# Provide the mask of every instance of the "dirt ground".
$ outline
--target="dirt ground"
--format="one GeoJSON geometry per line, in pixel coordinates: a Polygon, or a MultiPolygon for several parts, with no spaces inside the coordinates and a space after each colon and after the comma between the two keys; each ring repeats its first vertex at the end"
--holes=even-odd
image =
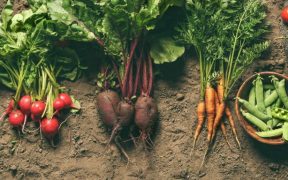
{"type": "MultiPolygon", "coordinates": [[[[242,129],[236,120],[237,127],[242,145],[242,150],[238,149],[228,128],[230,142],[233,146],[234,152],[229,149],[224,141],[221,133],[217,133],[217,143],[214,151],[209,158],[204,168],[199,175],[198,171],[206,146],[206,131],[202,133],[195,152],[190,156],[192,145],[192,132],[195,126],[196,118],[195,107],[199,97],[199,77],[197,60],[180,60],[176,63],[162,66],[160,70],[161,74],[156,80],[154,95],[158,103],[160,112],[159,125],[156,131],[154,141],[154,149],[150,151],[144,151],[142,146],[132,147],[125,147],[130,159],[129,165],[114,144],[107,149],[106,145],[109,135],[100,121],[96,110],[95,93],[95,87],[90,78],[85,77],[76,83],[65,82],[66,87],[71,87],[72,92],[82,103],[83,111],[79,115],[73,116],[61,131],[57,148],[52,148],[46,141],[42,146],[38,135],[31,134],[24,137],[18,137],[7,122],[0,123],[0,179],[7,179],[132,179],[201,179],[205,180],[214,179],[288,179],[288,146],[270,146],[259,143],[249,137],[242,129]]],[[[263,58],[253,65],[245,75],[246,76],[255,72],[264,70],[272,70],[283,73],[287,73],[286,62],[287,45],[283,40],[278,38],[284,36],[287,28],[282,25],[279,15],[284,4],[284,0],[267,0],[268,20],[271,25],[272,32],[269,36],[271,43],[271,49],[263,58]]],[[[3,112],[12,93],[2,88],[0,92],[0,112],[3,112]]],[[[17,11],[23,6],[16,6],[17,11]]],[[[232,100],[230,106],[234,107],[232,100]]],[[[0,9],[3,4],[1,0],[0,9]]]]}

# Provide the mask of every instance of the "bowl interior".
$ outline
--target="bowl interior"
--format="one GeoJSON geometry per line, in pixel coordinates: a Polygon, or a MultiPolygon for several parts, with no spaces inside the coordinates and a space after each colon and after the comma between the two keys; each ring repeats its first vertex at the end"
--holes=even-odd
{"type": "MultiPolygon", "coordinates": [[[[250,136],[259,141],[263,143],[274,145],[284,144],[285,143],[282,139],[282,137],[268,138],[262,138],[260,137],[256,134],[257,130],[254,126],[249,123],[242,115],[240,111],[241,104],[239,102],[237,98],[236,97],[235,106],[236,114],[240,123],[245,130],[250,136]]],[[[249,96],[250,91],[253,86],[252,82],[256,79],[257,75],[257,73],[249,78],[243,83],[238,91],[237,96],[243,99],[247,100],[249,96]]],[[[279,80],[286,79],[286,89],[288,89],[288,77],[284,76],[284,75],[273,72],[261,72],[263,73],[259,73],[263,79],[263,84],[271,84],[271,80],[269,76],[273,75],[277,77],[279,80]]]]}

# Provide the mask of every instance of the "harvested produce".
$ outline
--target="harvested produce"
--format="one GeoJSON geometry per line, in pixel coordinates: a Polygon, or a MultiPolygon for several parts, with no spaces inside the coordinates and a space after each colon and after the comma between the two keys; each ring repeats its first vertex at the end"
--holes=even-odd
{"type": "Polygon", "coordinates": [[[281,13],[281,17],[284,23],[288,23],[288,6],[287,6],[285,7],[284,7],[281,13]]]}
{"type": "Polygon", "coordinates": [[[253,83],[250,91],[255,90],[255,92],[258,87],[258,91],[264,91],[263,97],[257,97],[265,101],[258,101],[254,106],[247,101],[243,99],[239,98],[238,100],[242,107],[241,112],[245,119],[254,126],[258,129],[257,135],[263,138],[273,138],[281,136],[286,142],[288,137],[284,132],[286,132],[288,127],[286,122],[288,121],[288,110],[285,106],[285,103],[287,95],[285,86],[286,80],[284,79],[280,80],[274,76],[270,76],[269,79],[265,81],[269,86],[274,85],[274,90],[271,91],[271,88],[266,90],[264,87],[263,81],[260,75],[258,75],[255,81],[260,81],[263,86],[257,87],[257,83],[253,83]],[[261,112],[260,107],[261,107],[259,103],[264,104],[266,108],[264,112],[261,112]],[[269,83],[272,82],[273,84],[269,83]]]}
{"type": "MultiPolygon", "coordinates": [[[[52,11],[57,3],[43,1],[43,3],[38,3],[32,0],[28,2],[30,9],[24,10],[17,14],[13,15],[13,11],[11,1],[9,0],[1,13],[0,34],[0,83],[15,92],[15,94],[9,104],[1,119],[8,115],[10,124],[17,129],[22,128],[22,132],[26,133],[25,128],[29,118],[40,126],[40,135],[43,128],[41,128],[42,120],[46,119],[50,122],[56,122],[60,123],[60,110],[69,109],[64,114],[68,112],[75,112],[80,108],[79,103],[72,98],[66,93],[60,93],[66,90],[57,83],[61,79],[75,80],[79,78],[81,74],[82,68],[76,51],[69,47],[64,47],[54,46],[61,40],[74,40],[80,37],[85,37],[85,33],[77,34],[72,30],[77,26],[72,24],[64,24],[58,21],[54,11],[52,11]],[[63,109],[59,103],[55,103],[56,107],[54,112],[53,103],[56,98],[61,99],[64,105],[63,109]]],[[[51,133],[42,132],[45,136],[50,138],[53,144],[51,133]]],[[[53,131],[54,136],[58,128],[53,131]]]]}
{"type": "MultiPolygon", "coordinates": [[[[94,42],[105,52],[105,56],[101,61],[97,84],[99,94],[97,96],[97,108],[103,123],[109,127],[112,131],[109,143],[114,140],[118,146],[122,146],[119,142],[120,137],[118,132],[124,130],[129,132],[133,126],[138,127],[138,134],[130,132],[131,139],[136,134],[146,144],[152,145],[150,134],[158,116],[158,110],[157,105],[152,96],[153,84],[153,64],[159,64],[173,62],[183,55],[185,49],[183,45],[179,45],[173,38],[174,34],[176,33],[175,28],[180,21],[170,21],[178,18],[184,15],[183,10],[185,1],[128,1],[124,0],[114,1],[103,1],[95,2],[83,0],[69,0],[64,3],[58,3],[61,7],[58,13],[64,16],[72,17],[80,22],[81,28],[89,31],[93,38],[86,40],[94,42]]],[[[122,150],[124,148],[118,147],[122,150]]]]}
{"type": "MultiPolygon", "coordinates": [[[[197,110],[198,122],[195,132],[193,146],[195,146],[203,121],[203,117],[207,115],[207,139],[208,147],[203,159],[203,163],[212,143],[216,136],[217,127],[221,124],[225,113],[230,123],[236,141],[240,148],[240,143],[238,139],[235,126],[234,121],[229,108],[226,102],[231,90],[236,82],[251,63],[261,56],[262,52],[266,50],[269,46],[264,37],[265,33],[268,32],[268,28],[264,21],[266,16],[265,10],[264,6],[260,0],[228,1],[217,0],[213,1],[192,0],[186,3],[187,22],[182,25],[178,30],[180,32],[179,41],[188,46],[192,46],[196,51],[200,67],[200,90],[201,94],[197,110]],[[219,106],[216,110],[213,98],[215,98],[216,91],[219,99],[219,106]]],[[[264,112],[265,108],[263,103],[260,110],[264,112]]],[[[263,99],[256,98],[257,101],[263,101],[263,99]]],[[[256,92],[255,96],[259,96],[256,92]]],[[[256,85],[261,87],[261,84],[256,85]]]]}

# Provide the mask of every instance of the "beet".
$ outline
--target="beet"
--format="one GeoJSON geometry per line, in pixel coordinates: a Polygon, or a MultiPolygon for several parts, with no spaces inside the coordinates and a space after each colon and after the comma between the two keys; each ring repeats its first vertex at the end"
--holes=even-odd
{"type": "Polygon", "coordinates": [[[150,133],[151,129],[151,128],[155,122],[158,116],[158,109],[157,105],[154,100],[154,99],[148,96],[140,96],[137,100],[135,106],[135,123],[137,127],[141,130],[141,138],[142,140],[146,140],[150,133]]]}
{"type": "Polygon", "coordinates": [[[117,123],[117,114],[116,109],[120,101],[119,95],[116,92],[108,90],[102,92],[97,95],[97,105],[99,114],[104,124],[110,127],[114,127],[117,123]]]}
{"type": "Polygon", "coordinates": [[[135,112],[134,106],[129,102],[125,101],[121,101],[118,105],[117,108],[116,113],[117,111],[117,117],[118,123],[122,126],[128,126],[131,122],[134,115],[134,110],[135,112]]]}

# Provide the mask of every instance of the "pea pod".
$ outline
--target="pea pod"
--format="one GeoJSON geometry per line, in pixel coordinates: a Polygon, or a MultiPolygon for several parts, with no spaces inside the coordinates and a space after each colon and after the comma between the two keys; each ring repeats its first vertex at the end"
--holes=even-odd
{"type": "Polygon", "coordinates": [[[266,111],[264,101],[264,92],[262,78],[261,79],[260,75],[258,75],[255,81],[255,86],[256,100],[258,109],[262,112],[265,112],[266,111]]]}
{"type": "MultiPolygon", "coordinates": [[[[273,124],[272,123],[272,128],[276,127],[280,122],[280,120],[278,119],[273,118],[272,120],[273,124]]],[[[281,126],[282,126],[282,125],[281,124],[281,126]]]]}
{"type": "Polygon", "coordinates": [[[256,104],[256,98],[255,87],[252,87],[249,93],[249,100],[248,100],[250,104],[255,106],[256,104]]]}
{"type": "Polygon", "coordinates": [[[281,101],[279,97],[274,104],[273,103],[272,107],[278,107],[278,109],[281,105],[281,101]]]}
{"type": "Polygon", "coordinates": [[[246,119],[251,123],[260,129],[260,130],[265,131],[269,129],[267,125],[261,120],[249,113],[244,111],[241,109],[241,112],[246,119]]]}
{"type": "Polygon", "coordinates": [[[245,99],[238,98],[239,101],[249,112],[250,113],[254,116],[261,120],[266,122],[267,121],[272,118],[269,117],[269,116],[258,110],[255,106],[251,105],[248,101],[244,100],[245,99]]]}
{"type": "Polygon", "coordinates": [[[266,123],[269,128],[269,129],[273,129],[273,120],[272,119],[268,121],[266,122],[268,123],[266,123]]]}
{"type": "Polygon", "coordinates": [[[288,97],[286,92],[285,83],[286,80],[284,79],[283,78],[280,82],[276,77],[273,77],[272,80],[274,84],[274,85],[279,97],[287,110],[288,108],[288,97]]]}
{"type": "Polygon", "coordinates": [[[272,112],[272,117],[275,118],[286,121],[288,121],[288,110],[281,108],[272,108],[271,114],[272,112]]]}
{"type": "MultiPolygon", "coordinates": [[[[272,121],[271,107],[269,106],[265,108],[267,109],[266,110],[267,114],[271,119],[272,121]]],[[[271,93],[271,90],[267,90],[264,95],[264,96],[266,100],[267,96],[268,98],[271,93]]]]}
{"type": "Polygon", "coordinates": [[[288,123],[286,122],[285,122],[282,128],[283,128],[283,134],[282,138],[286,141],[288,141],[288,123]]]}
{"type": "Polygon", "coordinates": [[[270,95],[266,97],[264,101],[265,107],[267,107],[271,105],[277,100],[278,96],[278,94],[276,90],[274,90],[270,95]]]}
{"type": "Polygon", "coordinates": [[[279,129],[272,130],[260,132],[256,132],[257,135],[264,138],[268,138],[275,137],[279,136],[283,134],[283,128],[279,128],[279,129]]]}

